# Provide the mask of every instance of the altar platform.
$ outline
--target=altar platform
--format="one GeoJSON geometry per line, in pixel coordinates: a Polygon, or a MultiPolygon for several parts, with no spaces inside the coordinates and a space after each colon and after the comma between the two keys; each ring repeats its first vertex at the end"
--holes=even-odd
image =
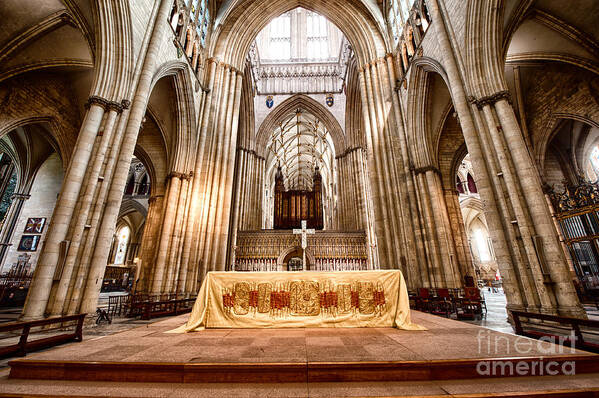
{"type": "MultiPolygon", "coordinates": [[[[10,376],[0,379],[0,393],[27,394],[34,396],[95,396],[86,386],[93,386],[98,396],[164,396],[165,391],[170,390],[169,396],[256,396],[249,391],[260,388],[260,396],[370,396],[441,395],[470,392],[485,393],[479,397],[509,391],[557,390],[585,391],[585,395],[563,395],[568,396],[593,396],[590,389],[599,387],[599,356],[488,329],[423,313],[412,311],[412,320],[426,327],[428,331],[408,331],[391,328],[245,329],[210,329],[184,334],[165,333],[184,323],[189,315],[183,315],[112,335],[63,346],[10,362],[10,376]],[[480,374],[476,367],[482,362],[516,363],[555,362],[558,369],[566,362],[575,363],[575,376],[530,376],[480,374]],[[530,348],[523,350],[526,342],[530,342],[530,348]]],[[[502,396],[535,396],[527,394],[502,396]]]]}

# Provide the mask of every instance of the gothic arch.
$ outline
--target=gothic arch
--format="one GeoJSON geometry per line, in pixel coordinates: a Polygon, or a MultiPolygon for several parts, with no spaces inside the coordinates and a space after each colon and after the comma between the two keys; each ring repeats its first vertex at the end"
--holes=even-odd
{"type": "Polygon", "coordinates": [[[172,61],[164,64],[157,70],[153,78],[151,92],[153,92],[155,86],[158,81],[163,78],[172,78],[174,83],[174,91],[176,98],[176,125],[175,132],[170,139],[170,159],[169,164],[172,171],[186,172],[188,165],[193,157],[193,151],[188,150],[195,147],[196,133],[196,120],[193,91],[193,86],[188,71],[188,63],[179,61],[172,61]]]}
{"type": "Polygon", "coordinates": [[[138,201],[133,199],[127,199],[122,202],[118,217],[120,219],[129,213],[136,211],[139,212],[146,219],[148,210],[138,201]]]}
{"type": "Polygon", "coordinates": [[[447,173],[442,167],[441,173],[442,173],[444,183],[448,183],[447,188],[455,186],[455,178],[458,172],[460,165],[468,153],[466,146],[464,141],[460,146],[454,153],[453,158],[447,173]]]}
{"type": "Polygon", "coordinates": [[[274,18],[294,8],[301,7],[318,13],[324,16],[337,26],[349,40],[357,56],[360,65],[364,65],[370,61],[384,56],[392,48],[384,32],[384,23],[380,11],[374,11],[376,7],[369,7],[359,0],[349,0],[342,2],[328,2],[312,0],[233,0],[226,6],[222,7],[224,11],[217,17],[216,29],[213,33],[214,40],[210,52],[217,58],[239,70],[243,70],[244,61],[252,42],[258,33],[274,18]]]}
{"type": "Polygon", "coordinates": [[[63,170],[67,169],[70,156],[70,150],[72,147],[68,146],[65,142],[66,137],[61,128],[59,123],[53,116],[37,116],[33,117],[25,117],[11,120],[7,123],[3,125],[0,124],[0,137],[2,137],[18,128],[34,125],[46,125],[44,137],[57,153],[60,157],[63,165],[63,170]]]}
{"type": "Polygon", "coordinates": [[[346,144],[345,135],[338,121],[331,113],[315,100],[308,96],[301,94],[297,94],[284,101],[275,108],[265,119],[260,126],[256,135],[256,145],[255,149],[258,155],[265,157],[266,148],[268,139],[271,133],[278,127],[277,123],[285,116],[299,108],[304,109],[320,119],[325,125],[332,137],[336,153],[341,154],[346,148],[346,144]]]}
{"type": "MultiPolygon", "coordinates": [[[[302,250],[301,246],[293,245],[282,251],[277,260],[277,265],[280,266],[284,265],[283,262],[286,256],[293,252],[298,250],[300,251],[302,250]]],[[[309,248],[306,248],[305,252],[307,265],[315,264],[315,259],[309,248]]]]}
{"type": "Polygon", "coordinates": [[[477,98],[483,97],[506,90],[508,86],[505,80],[504,66],[507,62],[556,62],[574,65],[588,70],[599,75],[599,66],[591,59],[568,53],[569,50],[558,49],[554,51],[538,50],[531,45],[530,51],[508,56],[508,50],[512,41],[522,25],[528,21],[534,21],[541,24],[595,54],[596,46],[586,34],[567,22],[544,12],[535,7],[535,1],[523,1],[515,7],[511,17],[504,27],[503,20],[507,0],[474,0],[468,2],[466,29],[466,67],[468,92],[477,98]],[[576,41],[571,37],[577,37],[576,41]]]}
{"type": "Polygon", "coordinates": [[[501,23],[501,13],[497,10],[502,10],[503,0],[474,0],[467,3],[467,18],[465,26],[465,58],[467,91],[477,98],[483,97],[504,90],[506,86],[503,67],[505,59],[503,55],[503,29],[501,23]],[[487,62],[480,62],[487,59],[487,62]]]}
{"type": "Polygon", "coordinates": [[[162,172],[162,173],[156,171],[158,170],[166,170],[166,165],[158,165],[154,164],[160,159],[156,159],[150,156],[143,146],[138,144],[135,149],[134,155],[140,160],[146,170],[146,173],[149,177],[151,185],[149,194],[154,195],[156,194],[156,191],[160,191],[159,187],[159,183],[164,183],[166,179],[166,173],[162,172]]]}
{"type": "Polygon", "coordinates": [[[560,113],[554,113],[549,121],[547,126],[544,130],[545,133],[541,141],[539,141],[533,150],[533,155],[535,160],[542,171],[544,169],[545,159],[549,145],[558,132],[560,123],[566,120],[572,120],[581,122],[595,128],[599,128],[599,121],[596,121],[584,115],[560,113]]]}
{"type": "Polygon", "coordinates": [[[444,116],[443,121],[449,115],[453,102],[447,76],[443,68],[439,62],[431,58],[423,57],[415,60],[413,63],[408,85],[407,122],[407,140],[410,146],[413,157],[414,166],[418,168],[430,166],[436,163],[436,150],[438,146],[439,136],[440,131],[435,130],[434,126],[429,125],[426,116],[430,106],[429,101],[431,98],[431,82],[434,76],[439,76],[443,82],[449,96],[449,105],[443,112],[444,116]]]}

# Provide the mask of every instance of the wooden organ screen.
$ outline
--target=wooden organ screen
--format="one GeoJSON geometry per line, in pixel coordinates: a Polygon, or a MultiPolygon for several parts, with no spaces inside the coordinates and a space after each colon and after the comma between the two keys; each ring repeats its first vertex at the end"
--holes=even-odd
{"type": "Polygon", "coordinates": [[[323,226],[322,193],[322,186],[320,173],[317,168],[314,174],[312,191],[302,190],[293,190],[285,191],[284,187],[282,174],[278,171],[276,176],[275,191],[274,220],[274,229],[284,229],[301,228],[301,220],[307,220],[307,227],[322,230],[323,226]]]}

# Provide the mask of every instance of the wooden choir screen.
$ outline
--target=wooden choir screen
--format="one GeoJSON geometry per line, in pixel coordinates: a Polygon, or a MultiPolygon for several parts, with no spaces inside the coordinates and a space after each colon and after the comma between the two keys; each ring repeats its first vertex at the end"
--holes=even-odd
{"type": "Polygon", "coordinates": [[[313,187],[312,191],[302,190],[293,190],[285,191],[283,181],[283,177],[279,170],[277,171],[275,187],[274,229],[284,229],[301,228],[301,221],[306,219],[308,228],[323,229],[322,190],[321,176],[317,168],[313,178],[313,187]]]}

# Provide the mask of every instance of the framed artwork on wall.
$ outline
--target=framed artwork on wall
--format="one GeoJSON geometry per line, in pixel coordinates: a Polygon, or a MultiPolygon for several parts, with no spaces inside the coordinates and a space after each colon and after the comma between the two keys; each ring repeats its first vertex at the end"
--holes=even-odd
{"type": "Polygon", "coordinates": [[[41,236],[37,235],[23,235],[21,238],[17,251],[26,251],[33,252],[37,250],[41,236]]]}
{"type": "Polygon", "coordinates": [[[46,219],[47,218],[28,218],[24,231],[24,233],[42,234],[45,225],[46,219]]]}

